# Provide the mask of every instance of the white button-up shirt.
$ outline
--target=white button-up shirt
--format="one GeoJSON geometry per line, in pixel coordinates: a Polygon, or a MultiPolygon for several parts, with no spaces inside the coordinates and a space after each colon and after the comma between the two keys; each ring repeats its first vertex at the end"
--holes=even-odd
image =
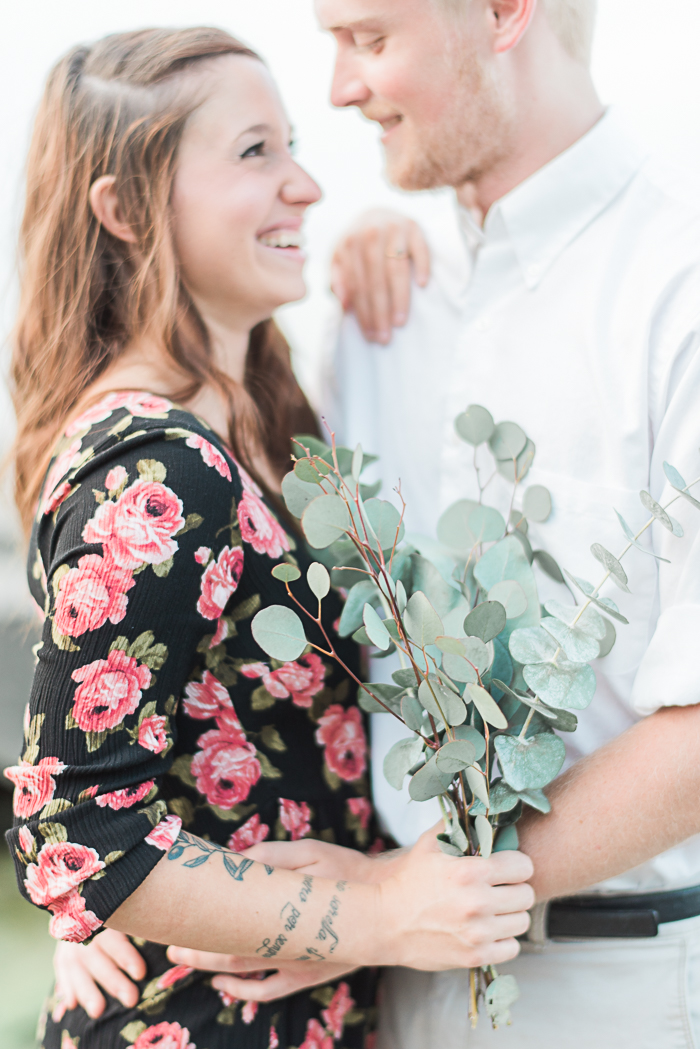
{"type": "MultiPolygon", "coordinates": [[[[380,454],[385,498],[400,477],[410,531],[434,538],[439,515],[455,500],[476,495],[471,449],[455,435],[453,419],[472,402],[486,406],[497,419],[519,422],[537,446],[537,455],[526,484],[543,484],[551,491],[554,510],[546,524],[529,526],[533,547],[548,550],[564,568],[596,584],[603,572],[589,551],[596,541],[618,554],[626,544],[614,511],[618,510],[636,531],[649,518],[638,497],[643,488],[664,504],[675,494],[666,481],[662,464],[668,460],[689,482],[700,475],[700,211],[661,184],[644,152],[629,138],[616,112],[609,112],[586,136],[494,205],[480,230],[463,209],[456,210],[463,237],[462,259],[445,261],[434,243],[434,274],[426,290],[414,288],[410,321],[385,349],[365,342],[353,317],[346,318],[338,337],[327,413],[343,441],[380,454]]],[[[662,706],[700,703],[700,513],[681,499],[670,511],[686,531],[682,540],[655,524],[646,539],[671,565],[633,549],[625,559],[631,594],[623,594],[609,582],[602,592],[614,599],[631,625],[617,625],[618,642],[610,655],[596,662],[598,689],[590,708],[580,714],[578,732],[566,738],[570,760],[588,754],[662,706]]],[[[394,720],[373,715],[373,777],[376,802],[386,825],[402,843],[408,843],[437,817],[431,805],[416,805],[383,782],[382,757],[402,729],[394,720]]],[[[616,892],[700,884],[700,836],[604,886],[616,892]]],[[[507,509],[509,488],[498,476],[485,499],[507,509]]],[[[539,573],[541,599],[567,592],[539,573]]],[[[389,670],[377,660],[374,675],[389,670]]]]}

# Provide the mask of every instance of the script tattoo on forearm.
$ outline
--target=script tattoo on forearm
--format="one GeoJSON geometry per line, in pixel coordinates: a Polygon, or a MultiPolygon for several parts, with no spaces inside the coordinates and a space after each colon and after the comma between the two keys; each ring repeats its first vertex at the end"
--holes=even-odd
{"type": "Polygon", "coordinates": [[[234,880],[243,881],[246,871],[254,865],[254,861],[245,858],[216,843],[204,840],[181,830],[175,843],[168,852],[167,857],[169,861],[176,861],[191,850],[195,850],[195,855],[186,860],[182,865],[188,868],[195,868],[207,863],[215,854],[221,854],[225,870],[234,880]]]}
{"type": "MultiPolygon", "coordinates": [[[[315,938],[318,941],[323,942],[329,939],[333,941],[328,948],[328,953],[332,954],[335,950],[339,942],[339,937],[333,927],[341,906],[341,901],[338,895],[334,895],[330,901],[327,913],[323,916],[319,930],[315,938]]],[[[345,887],[346,883],[338,883],[339,892],[345,891],[345,887]],[[339,888],[342,884],[343,888],[339,888]]]]}
{"type": "Polygon", "coordinates": [[[304,878],[301,889],[299,893],[299,897],[301,904],[306,903],[313,890],[313,878],[307,875],[304,878]]]}

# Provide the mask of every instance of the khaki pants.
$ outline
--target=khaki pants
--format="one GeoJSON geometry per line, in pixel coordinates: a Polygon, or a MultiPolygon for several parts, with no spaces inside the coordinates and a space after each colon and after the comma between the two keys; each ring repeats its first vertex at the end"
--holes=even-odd
{"type": "Polygon", "coordinates": [[[499,971],[516,975],[522,996],[512,1009],[513,1026],[492,1030],[487,1014],[480,1015],[478,1029],[472,1032],[468,1018],[468,976],[462,969],[441,973],[426,973],[405,969],[390,969],[385,973],[377,1049],[554,1049],[700,1049],[700,917],[660,926],[658,938],[639,940],[594,940],[551,943],[542,948],[525,947],[519,958],[502,966],[499,971]]]}

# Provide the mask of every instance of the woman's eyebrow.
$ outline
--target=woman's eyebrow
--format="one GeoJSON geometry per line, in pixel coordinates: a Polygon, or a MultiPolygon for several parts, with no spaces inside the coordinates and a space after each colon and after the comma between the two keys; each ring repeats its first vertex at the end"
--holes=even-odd
{"type": "Polygon", "coordinates": [[[267,134],[272,130],[270,125],[264,123],[251,126],[240,133],[237,137],[238,138],[248,134],[267,134]]]}

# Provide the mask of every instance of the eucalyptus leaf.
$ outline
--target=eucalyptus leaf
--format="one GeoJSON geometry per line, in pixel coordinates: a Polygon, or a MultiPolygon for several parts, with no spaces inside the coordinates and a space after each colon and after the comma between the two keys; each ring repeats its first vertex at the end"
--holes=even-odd
{"type": "Polygon", "coordinates": [[[511,736],[504,735],[496,737],[494,745],[497,753],[501,770],[507,782],[516,792],[544,787],[556,777],[562,768],[565,758],[565,747],[563,742],[556,734],[546,733],[524,740],[511,736]]]}
{"type": "Polygon", "coordinates": [[[520,426],[512,422],[502,422],[497,425],[489,439],[489,445],[494,456],[498,460],[506,460],[517,459],[526,446],[527,436],[520,426]]]}
{"type": "Polygon", "coordinates": [[[511,484],[522,481],[529,471],[533,462],[536,451],[536,447],[532,441],[528,439],[523,450],[515,461],[509,459],[497,461],[497,471],[511,484]]]}
{"type": "Polygon", "coordinates": [[[422,741],[417,737],[400,740],[394,744],[385,757],[383,765],[384,776],[388,783],[398,791],[402,790],[405,777],[422,756],[422,741]]]}
{"type": "Polygon", "coordinates": [[[513,580],[503,580],[492,587],[488,594],[489,602],[499,602],[505,609],[507,619],[517,619],[527,611],[528,601],[524,591],[520,584],[513,580]]]}
{"type": "Polygon", "coordinates": [[[438,523],[437,533],[439,541],[457,557],[468,558],[474,547],[480,543],[498,540],[505,532],[505,521],[500,513],[492,508],[483,506],[472,500],[464,499],[452,504],[442,515],[438,523]]]}
{"type": "Polygon", "coordinates": [[[360,686],[357,694],[359,706],[368,713],[387,713],[386,707],[375,701],[374,695],[396,713],[399,713],[401,708],[401,699],[405,690],[400,687],[384,683],[371,683],[366,686],[372,692],[371,696],[360,686]]]}
{"type": "Polygon", "coordinates": [[[341,637],[351,636],[363,623],[363,609],[367,603],[380,604],[380,596],[376,586],[371,580],[363,579],[350,589],[340,618],[338,632],[341,637]]]}
{"type": "Polygon", "coordinates": [[[441,636],[437,638],[435,643],[439,650],[445,654],[460,656],[464,656],[465,649],[462,640],[446,636],[441,636]]]}
{"type": "Polygon", "coordinates": [[[401,615],[404,613],[407,603],[407,597],[405,588],[403,582],[399,579],[396,583],[396,599],[398,608],[401,615]]]}
{"type": "Polygon", "coordinates": [[[314,460],[307,458],[301,458],[295,463],[294,470],[294,474],[301,482],[311,484],[318,486],[321,484],[322,478],[319,471],[313,467],[314,460]]]}
{"type": "Polygon", "coordinates": [[[404,624],[412,641],[421,647],[434,644],[437,636],[444,636],[444,630],[442,622],[427,598],[421,591],[416,591],[407,602],[404,618],[404,624]]]}
{"type": "Polygon", "coordinates": [[[425,765],[414,774],[409,783],[409,794],[414,801],[427,801],[443,793],[452,782],[452,774],[441,773],[437,766],[434,755],[425,765]]]}
{"type": "MultiPolygon", "coordinates": [[[[629,543],[646,555],[651,556],[666,563],[671,563],[668,559],[664,558],[657,554],[650,548],[642,544],[635,536],[632,530],[620,513],[616,509],[615,511],[624,534],[629,543]]],[[[669,518],[673,526],[673,521],[669,516],[669,518]]]]}
{"type": "Polygon", "coordinates": [[[545,662],[552,659],[555,655],[559,646],[548,631],[544,630],[541,626],[521,628],[513,632],[510,638],[509,645],[511,655],[517,662],[525,665],[545,662]]]}
{"type": "Polygon", "coordinates": [[[518,794],[502,779],[491,784],[489,795],[489,815],[493,816],[512,811],[516,806],[520,800],[518,794]]]}
{"type": "Polygon", "coordinates": [[[605,630],[605,636],[600,642],[599,659],[607,656],[614,646],[616,642],[616,630],[613,624],[610,620],[606,619],[604,620],[605,630]]]}
{"type": "Polygon", "coordinates": [[[484,688],[475,684],[468,684],[466,689],[465,698],[472,702],[485,722],[497,729],[506,729],[508,725],[507,719],[494,699],[484,688]]]}
{"type": "Polygon", "coordinates": [[[341,497],[333,494],[321,496],[311,502],[304,511],[301,521],[305,537],[311,546],[316,549],[322,549],[329,546],[343,535],[350,527],[350,517],[346,505],[341,497]]]}
{"type": "Polygon", "coordinates": [[[363,619],[366,632],[373,645],[384,651],[388,650],[392,642],[390,636],[384,623],[380,618],[375,610],[370,604],[365,604],[363,612],[363,619]]]}
{"type": "Polygon", "coordinates": [[[462,771],[473,764],[476,759],[475,747],[467,740],[456,740],[447,743],[439,750],[436,756],[436,763],[440,772],[448,773],[453,775],[462,771]]]}
{"type": "Polygon", "coordinates": [[[570,663],[560,659],[559,664],[545,663],[523,667],[523,676],[528,686],[550,707],[577,710],[584,709],[590,705],[596,690],[596,679],[593,669],[587,664],[570,663]]]}
{"type": "Polygon", "coordinates": [[[290,471],[285,476],[282,482],[282,494],[288,510],[295,518],[300,518],[308,505],[319,496],[318,484],[310,484],[300,480],[294,471],[290,471]]]}
{"type": "Polygon", "coordinates": [[[330,590],[330,576],[326,568],[318,562],[314,562],[310,566],[307,572],[307,582],[311,590],[319,601],[323,600],[328,594],[330,590]]]}
{"type": "Polygon", "coordinates": [[[444,686],[434,675],[430,675],[428,681],[422,681],[418,691],[418,698],[424,709],[428,711],[435,718],[440,719],[453,726],[463,724],[467,716],[467,709],[461,697],[444,686]]]}
{"type": "Polygon", "coordinates": [[[408,728],[414,731],[422,731],[426,724],[424,720],[424,709],[418,699],[414,691],[412,689],[408,694],[404,696],[401,702],[401,714],[408,728]]]}
{"type": "MultiPolygon", "coordinates": [[[[682,525],[673,517],[669,514],[669,520],[671,521],[673,528],[673,533],[676,538],[683,538],[685,533],[682,525]]],[[[698,503],[698,509],[700,509],[700,503],[698,503]]]]}
{"type": "Polygon", "coordinates": [[[275,566],[272,570],[273,577],[283,582],[293,582],[297,580],[301,577],[301,572],[297,566],[285,563],[282,563],[275,566]]]}
{"type": "Polygon", "coordinates": [[[616,557],[600,544],[596,543],[591,546],[591,552],[595,558],[599,561],[610,574],[617,586],[625,592],[630,592],[627,585],[628,578],[624,569],[616,557]]]}
{"type": "MultiPolygon", "coordinates": [[[[683,498],[696,508],[700,510],[700,502],[695,498],[689,494],[689,492],[684,491],[679,493],[683,498]]],[[[673,525],[673,519],[669,516],[669,521],[673,525]]],[[[675,535],[677,534],[675,529],[673,529],[675,535]]]]}
{"type": "Polygon", "coordinates": [[[484,757],[486,750],[486,742],[484,736],[473,727],[464,724],[454,728],[454,734],[457,740],[465,740],[471,743],[475,750],[475,762],[479,761],[484,757]]]}
{"type": "Polygon", "coordinates": [[[373,534],[369,532],[370,546],[375,550],[391,550],[403,537],[405,531],[399,511],[390,502],[377,499],[370,499],[364,506],[364,514],[371,527],[373,534]]]}
{"type": "Polygon", "coordinates": [[[489,802],[489,795],[485,777],[481,770],[476,766],[471,766],[465,770],[465,776],[469,787],[473,795],[487,807],[489,802]]]}
{"type": "Polygon", "coordinates": [[[520,998],[520,992],[515,978],[511,975],[500,975],[488,986],[485,997],[487,1012],[495,1028],[510,1024],[511,1020],[510,1007],[520,998]]]}
{"type": "Polygon", "coordinates": [[[464,655],[460,656],[447,653],[443,655],[442,664],[445,673],[456,682],[465,683],[476,683],[478,678],[476,671],[472,665],[464,655]]]}
{"type": "Polygon", "coordinates": [[[475,828],[480,850],[480,855],[485,858],[490,857],[493,847],[493,829],[487,817],[482,815],[477,815],[475,819],[475,828]]]}
{"type": "Polygon", "coordinates": [[[526,517],[535,522],[542,523],[546,522],[551,514],[552,508],[552,502],[550,493],[546,487],[539,485],[535,485],[528,487],[523,498],[523,513],[526,517]]]}
{"type": "Polygon", "coordinates": [[[369,637],[363,624],[361,627],[352,634],[352,639],[357,645],[364,646],[371,646],[372,644],[371,640],[369,637]]]}
{"type": "Polygon", "coordinates": [[[520,799],[531,807],[545,814],[551,812],[551,804],[541,789],[529,789],[518,792],[520,799]]]}
{"type": "Polygon", "coordinates": [[[668,531],[673,532],[673,527],[669,517],[665,510],[653,498],[647,491],[643,490],[640,493],[640,500],[642,504],[668,531]]]}
{"type": "Polygon", "coordinates": [[[392,673],[392,680],[400,687],[404,689],[413,687],[417,684],[415,672],[412,668],[403,668],[392,673]]]}
{"type": "Polygon", "coordinates": [[[480,638],[485,643],[489,642],[500,634],[506,625],[507,616],[505,607],[497,600],[489,600],[478,605],[467,615],[464,621],[464,630],[466,635],[480,638]]]}
{"type": "Polygon", "coordinates": [[[684,479],[677,469],[667,462],[663,462],[663,468],[666,476],[672,487],[679,491],[683,491],[687,487],[684,479]]]}
{"type": "Polygon", "coordinates": [[[576,619],[575,628],[587,635],[601,642],[606,636],[606,620],[592,606],[588,606],[581,615],[581,609],[572,605],[565,606],[554,600],[545,602],[545,609],[549,614],[568,626],[573,626],[576,619]]]}
{"type": "Polygon", "coordinates": [[[519,541],[515,536],[508,536],[490,547],[475,566],[474,575],[481,588],[488,593],[498,582],[505,580],[515,580],[523,589],[528,603],[526,612],[520,618],[508,621],[504,633],[504,638],[519,627],[535,626],[540,620],[540,605],[534,573],[519,541]]]}
{"type": "Polygon", "coordinates": [[[292,445],[292,451],[295,456],[300,456],[302,449],[307,456],[317,456],[323,459],[329,465],[333,465],[332,449],[315,435],[296,435],[293,440],[292,445]]]}
{"type": "Polygon", "coordinates": [[[456,857],[461,857],[465,854],[464,850],[453,844],[445,835],[439,834],[437,838],[438,847],[444,854],[456,857]]]}
{"type": "Polygon", "coordinates": [[[353,454],[351,473],[353,480],[357,483],[359,481],[363,466],[363,459],[364,459],[362,446],[359,442],[353,454]]]}
{"type": "Polygon", "coordinates": [[[563,649],[569,660],[580,663],[588,662],[599,656],[600,648],[598,641],[576,628],[569,627],[556,618],[547,617],[542,620],[541,625],[558,643],[563,649]]]}
{"type": "Polygon", "coordinates": [[[412,570],[412,586],[413,592],[419,590],[424,593],[438,614],[442,618],[449,614],[452,610],[463,603],[464,599],[460,591],[446,582],[435,564],[420,554],[413,554],[411,558],[412,570]]]}
{"type": "Polygon", "coordinates": [[[251,628],[254,639],[269,656],[283,662],[293,662],[302,654],[307,644],[302,622],[297,614],[286,606],[272,605],[260,610],[252,621],[251,628]]]}
{"type": "Polygon", "coordinates": [[[455,422],[455,428],[459,436],[466,442],[476,447],[488,441],[492,435],[495,428],[495,422],[490,412],[484,407],[477,405],[471,405],[465,412],[458,416],[455,422]]]}
{"type": "Polygon", "coordinates": [[[533,557],[543,572],[556,582],[564,585],[565,579],[561,569],[555,559],[548,553],[542,550],[534,551],[533,557]]]}
{"type": "Polygon", "coordinates": [[[608,598],[603,599],[593,596],[593,586],[586,581],[574,576],[566,570],[564,570],[565,574],[578,590],[586,596],[590,602],[610,616],[625,625],[629,622],[619,611],[613,602],[608,598]]]}
{"type": "Polygon", "coordinates": [[[517,851],[519,847],[519,842],[517,830],[514,823],[499,830],[496,839],[493,852],[508,851],[517,851]]]}

